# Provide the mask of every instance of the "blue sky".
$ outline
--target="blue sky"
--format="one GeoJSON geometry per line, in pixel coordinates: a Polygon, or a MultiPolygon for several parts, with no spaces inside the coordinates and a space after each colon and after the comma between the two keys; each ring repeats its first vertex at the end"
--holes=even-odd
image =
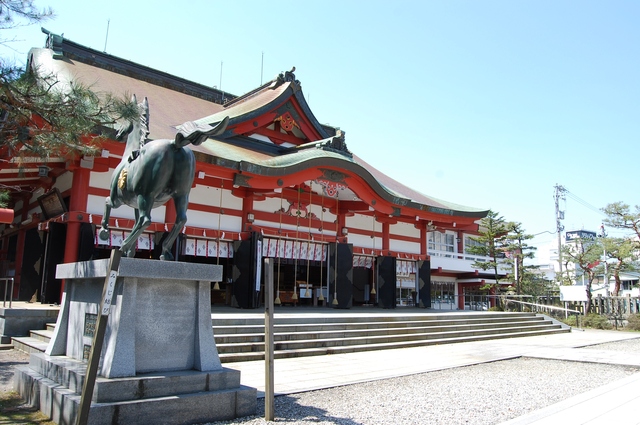
{"type": "MultiPolygon", "coordinates": [[[[521,221],[529,234],[555,230],[554,184],[561,184],[584,203],[570,197],[560,205],[566,212],[565,229],[598,230],[603,216],[597,210],[614,201],[640,205],[638,169],[640,129],[640,1],[482,1],[331,1],[314,2],[214,1],[108,1],[35,0],[40,7],[53,6],[57,18],[12,32],[22,39],[0,53],[24,63],[28,49],[45,45],[40,26],[81,44],[97,49],[107,53],[215,87],[241,95],[293,66],[317,120],[344,129],[349,149],[388,175],[428,195],[469,206],[494,209],[508,220],[521,221]]],[[[544,233],[533,240],[536,246],[555,241],[555,235],[544,233]]]]}

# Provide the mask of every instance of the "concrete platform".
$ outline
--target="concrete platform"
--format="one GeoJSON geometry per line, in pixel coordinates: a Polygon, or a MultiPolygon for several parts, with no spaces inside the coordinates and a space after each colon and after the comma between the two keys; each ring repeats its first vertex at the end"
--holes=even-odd
{"type": "Polygon", "coordinates": [[[27,336],[30,330],[37,329],[44,329],[47,323],[55,323],[60,307],[56,305],[24,302],[17,301],[11,303],[11,307],[0,306],[0,344],[4,345],[4,348],[10,348],[11,337],[22,336],[27,336]]]}

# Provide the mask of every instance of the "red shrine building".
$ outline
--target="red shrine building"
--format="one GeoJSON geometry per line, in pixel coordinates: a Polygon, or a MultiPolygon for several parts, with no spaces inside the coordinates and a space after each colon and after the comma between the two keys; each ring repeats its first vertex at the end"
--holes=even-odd
{"type": "MultiPolygon", "coordinates": [[[[178,261],[223,265],[224,280],[212,284],[212,303],[254,308],[264,304],[264,284],[272,280],[277,303],[345,308],[361,305],[376,305],[383,308],[402,306],[448,309],[465,309],[465,298],[477,293],[481,286],[493,280],[471,266],[476,257],[465,252],[487,211],[446,202],[426,195],[384,175],[348,149],[344,131],[319,123],[305,99],[301,84],[292,70],[239,97],[88,48],[48,32],[46,47],[29,51],[28,68],[56,74],[61,81],[79,80],[97,91],[122,95],[126,92],[148,100],[150,112],[149,139],[174,139],[177,126],[189,120],[209,125],[230,118],[225,132],[197,146],[189,146],[195,153],[197,166],[189,200],[188,220],[173,248],[178,261]]],[[[109,138],[94,157],[36,159],[21,167],[6,156],[0,164],[0,184],[11,191],[14,222],[1,226],[2,274],[16,278],[15,296],[27,300],[35,296],[41,302],[58,302],[64,282],[55,279],[56,264],[109,257],[110,250],[119,246],[134,224],[134,211],[126,205],[111,211],[109,239],[97,238],[113,171],[123,156],[124,143],[109,138]]],[[[136,257],[157,258],[161,242],[173,226],[177,213],[171,200],[151,213],[153,222],[138,239],[136,257]]]]}

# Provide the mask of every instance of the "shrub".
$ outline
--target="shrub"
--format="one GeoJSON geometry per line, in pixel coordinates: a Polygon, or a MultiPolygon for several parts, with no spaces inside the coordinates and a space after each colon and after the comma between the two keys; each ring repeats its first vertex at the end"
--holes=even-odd
{"type": "Polygon", "coordinates": [[[489,308],[488,311],[503,311],[503,309],[501,307],[497,306],[493,306],[489,308]]]}
{"type": "Polygon", "coordinates": [[[628,321],[627,325],[627,329],[630,330],[636,331],[640,331],[640,314],[636,314],[634,315],[630,315],[627,320],[628,321]]]}
{"type": "Polygon", "coordinates": [[[576,315],[572,315],[566,318],[562,318],[561,321],[570,326],[574,327],[578,326],[577,325],[576,315]]]}
{"type": "Polygon", "coordinates": [[[590,313],[582,319],[583,326],[591,328],[608,330],[613,328],[607,317],[597,314],[590,313]]]}

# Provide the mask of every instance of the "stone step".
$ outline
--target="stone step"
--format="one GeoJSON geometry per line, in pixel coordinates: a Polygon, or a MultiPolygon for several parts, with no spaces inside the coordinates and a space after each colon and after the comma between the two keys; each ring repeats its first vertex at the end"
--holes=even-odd
{"type": "MultiPolygon", "coordinates": [[[[421,324],[426,322],[405,322],[404,326],[392,327],[378,327],[376,323],[367,323],[368,326],[352,326],[343,323],[332,325],[324,325],[317,327],[308,328],[304,326],[292,327],[288,325],[283,328],[279,326],[274,326],[274,341],[287,341],[299,339],[350,338],[366,336],[385,335],[398,335],[429,332],[443,332],[459,330],[490,330],[496,328],[495,324],[477,323],[460,323],[453,325],[439,325],[431,322],[426,326],[421,324]]],[[[264,326],[258,332],[230,334],[219,334],[214,330],[215,339],[217,344],[226,344],[246,342],[255,342],[264,341],[264,326]]],[[[500,328],[524,327],[551,323],[550,321],[544,322],[540,320],[519,320],[500,324],[500,328]]]]}
{"type": "MultiPolygon", "coordinates": [[[[317,347],[332,347],[353,345],[358,346],[369,344],[373,345],[400,343],[410,341],[436,339],[452,339],[469,336],[489,336],[510,333],[514,333],[514,328],[493,328],[491,329],[451,330],[447,331],[423,332],[400,334],[353,336],[340,335],[327,338],[319,338],[292,340],[281,340],[273,342],[277,350],[293,350],[317,347]]],[[[253,342],[226,344],[216,344],[219,353],[238,352],[252,352],[264,350],[264,341],[260,342],[253,342]]],[[[548,324],[520,327],[518,331],[530,331],[560,329],[559,325],[548,324]]]]}
{"type": "MultiPolygon", "coordinates": [[[[541,329],[533,331],[516,332],[486,335],[475,335],[462,337],[446,338],[439,338],[423,340],[406,341],[390,343],[372,344],[355,345],[328,347],[319,347],[291,350],[274,350],[274,358],[279,359],[286,358],[335,354],[398,348],[406,348],[463,342],[482,341],[494,339],[498,339],[545,335],[568,332],[568,330],[560,328],[554,329],[541,329]]],[[[228,364],[229,363],[249,361],[264,360],[264,351],[256,351],[255,352],[223,353],[219,354],[222,363],[228,364]]]]}
{"type": "MultiPolygon", "coordinates": [[[[371,350],[430,344],[434,341],[441,344],[462,341],[520,336],[530,332],[559,332],[570,331],[568,327],[561,328],[560,322],[532,313],[474,313],[464,314],[427,314],[387,315],[383,313],[342,315],[300,315],[275,318],[274,337],[276,348],[276,358],[294,357],[300,355],[319,355],[342,350],[346,352],[371,350]]],[[[214,317],[212,326],[219,355],[222,363],[264,359],[264,317],[226,317],[221,319],[214,317]]],[[[45,351],[55,328],[55,324],[48,324],[46,330],[31,331],[31,337],[15,337],[13,345],[16,349],[31,353],[45,351]]]]}
{"type": "MultiPolygon", "coordinates": [[[[331,314],[322,315],[322,309],[319,309],[317,314],[312,315],[304,314],[292,316],[280,317],[275,312],[275,324],[279,325],[294,324],[314,324],[344,322],[350,323],[371,322],[379,323],[427,320],[428,321],[443,321],[452,320],[457,321],[480,320],[485,321],[490,320],[503,321],[507,318],[513,319],[527,317],[537,317],[536,313],[516,312],[500,312],[446,313],[411,314],[403,315],[395,313],[388,315],[381,313],[363,314],[355,313],[346,317],[342,315],[335,316],[331,314]]],[[[213,313],[215,326],[259,326],[264,324],[264,317],[233,317],[233,315],[219,316],[213,313]]]]}
{"type": "MultiPolygon", "coordinates": [[[[203,372],[194,370],[167,372],[161,374],[147,373],[139,374],[134,377],[112,378],[97,377],[95,383],[92,402],[99,403],[108,403],[147,398],[177,396],[196,392],[220,390],[240,387],[240,372],[232,369],[223,368],[220,370],[203,372]]],[[[86,373],[87,364],[67,356],[49,356],[43,353],[31,353],[28,370],[52,381],[80,395],[86,373]]]]}
{"type": "MultiPolygon", "coordinates": [[[[117,423],[165,423],[167,418],[179,408],[181,423],[198,423],[227,420],[256,413],[256,389],[243,386],[234,388],[216,389],[179,394],[171,396],[153,396],[113,402],[91,402],[88,422],[95,425],[107,425],[117,423]]],[[[17,369],[19,391],[26,399],[27,404],[39,409],[54,422],[64,424],[75,423],[81,397],[78,393],[44,376],[25,366],[17,369]],[[37,391],[31,390],[37,387],[37,391]]],[[[125,393],[134,393],[137,385],[134,381],[125,393]]],[[[126,384],[120,386],[127,388],[126,384]]]]}
{"type": "MultiPolygon", "coordinates": [[[[316,332],[327,330],[344,329],[396,328],[407,327],[433,326],[437,324],[438,326],[464,324],[484,324],[489,325],[505,323],[505,318],[482,318],[477,316],[470,319],[444,319],[436,320],[431,318],[418,320],[412,319],[389,321],[373,320],[353,322],[347,321],[342,317],[339,321],[318,323],[307,320],[289,324],[281,323],[277,320],[274,326],[275,333],[290,333],[303,331],[316,332]]],[[[214,321],[213,327],[215,335],[260,333],[264,333],[264,319],[260,319],[259,323],[250,325],[237,323],[228,325],[221,325],[214,321]]],[[[542,317],[529,315],[527,316],[509,317],[510,321],[540,321],[545,319],[542,317]]]]}
{"type": "Polygon", "coordinates": [[[54,329],[50,330],[46,329],[48,330],[31,330],[30,332],[30,336],[35,339],[48,343],[53,337],[54,331],[52,330],[54,329]]]}
{"type": "Polygon", "coordinates": [[[33,353],[44,352],[48,346],[48,342],[43,341],[33,337],[13,337],[12,342],[15,349],[21,351],[28,353],[33,353]]]}

